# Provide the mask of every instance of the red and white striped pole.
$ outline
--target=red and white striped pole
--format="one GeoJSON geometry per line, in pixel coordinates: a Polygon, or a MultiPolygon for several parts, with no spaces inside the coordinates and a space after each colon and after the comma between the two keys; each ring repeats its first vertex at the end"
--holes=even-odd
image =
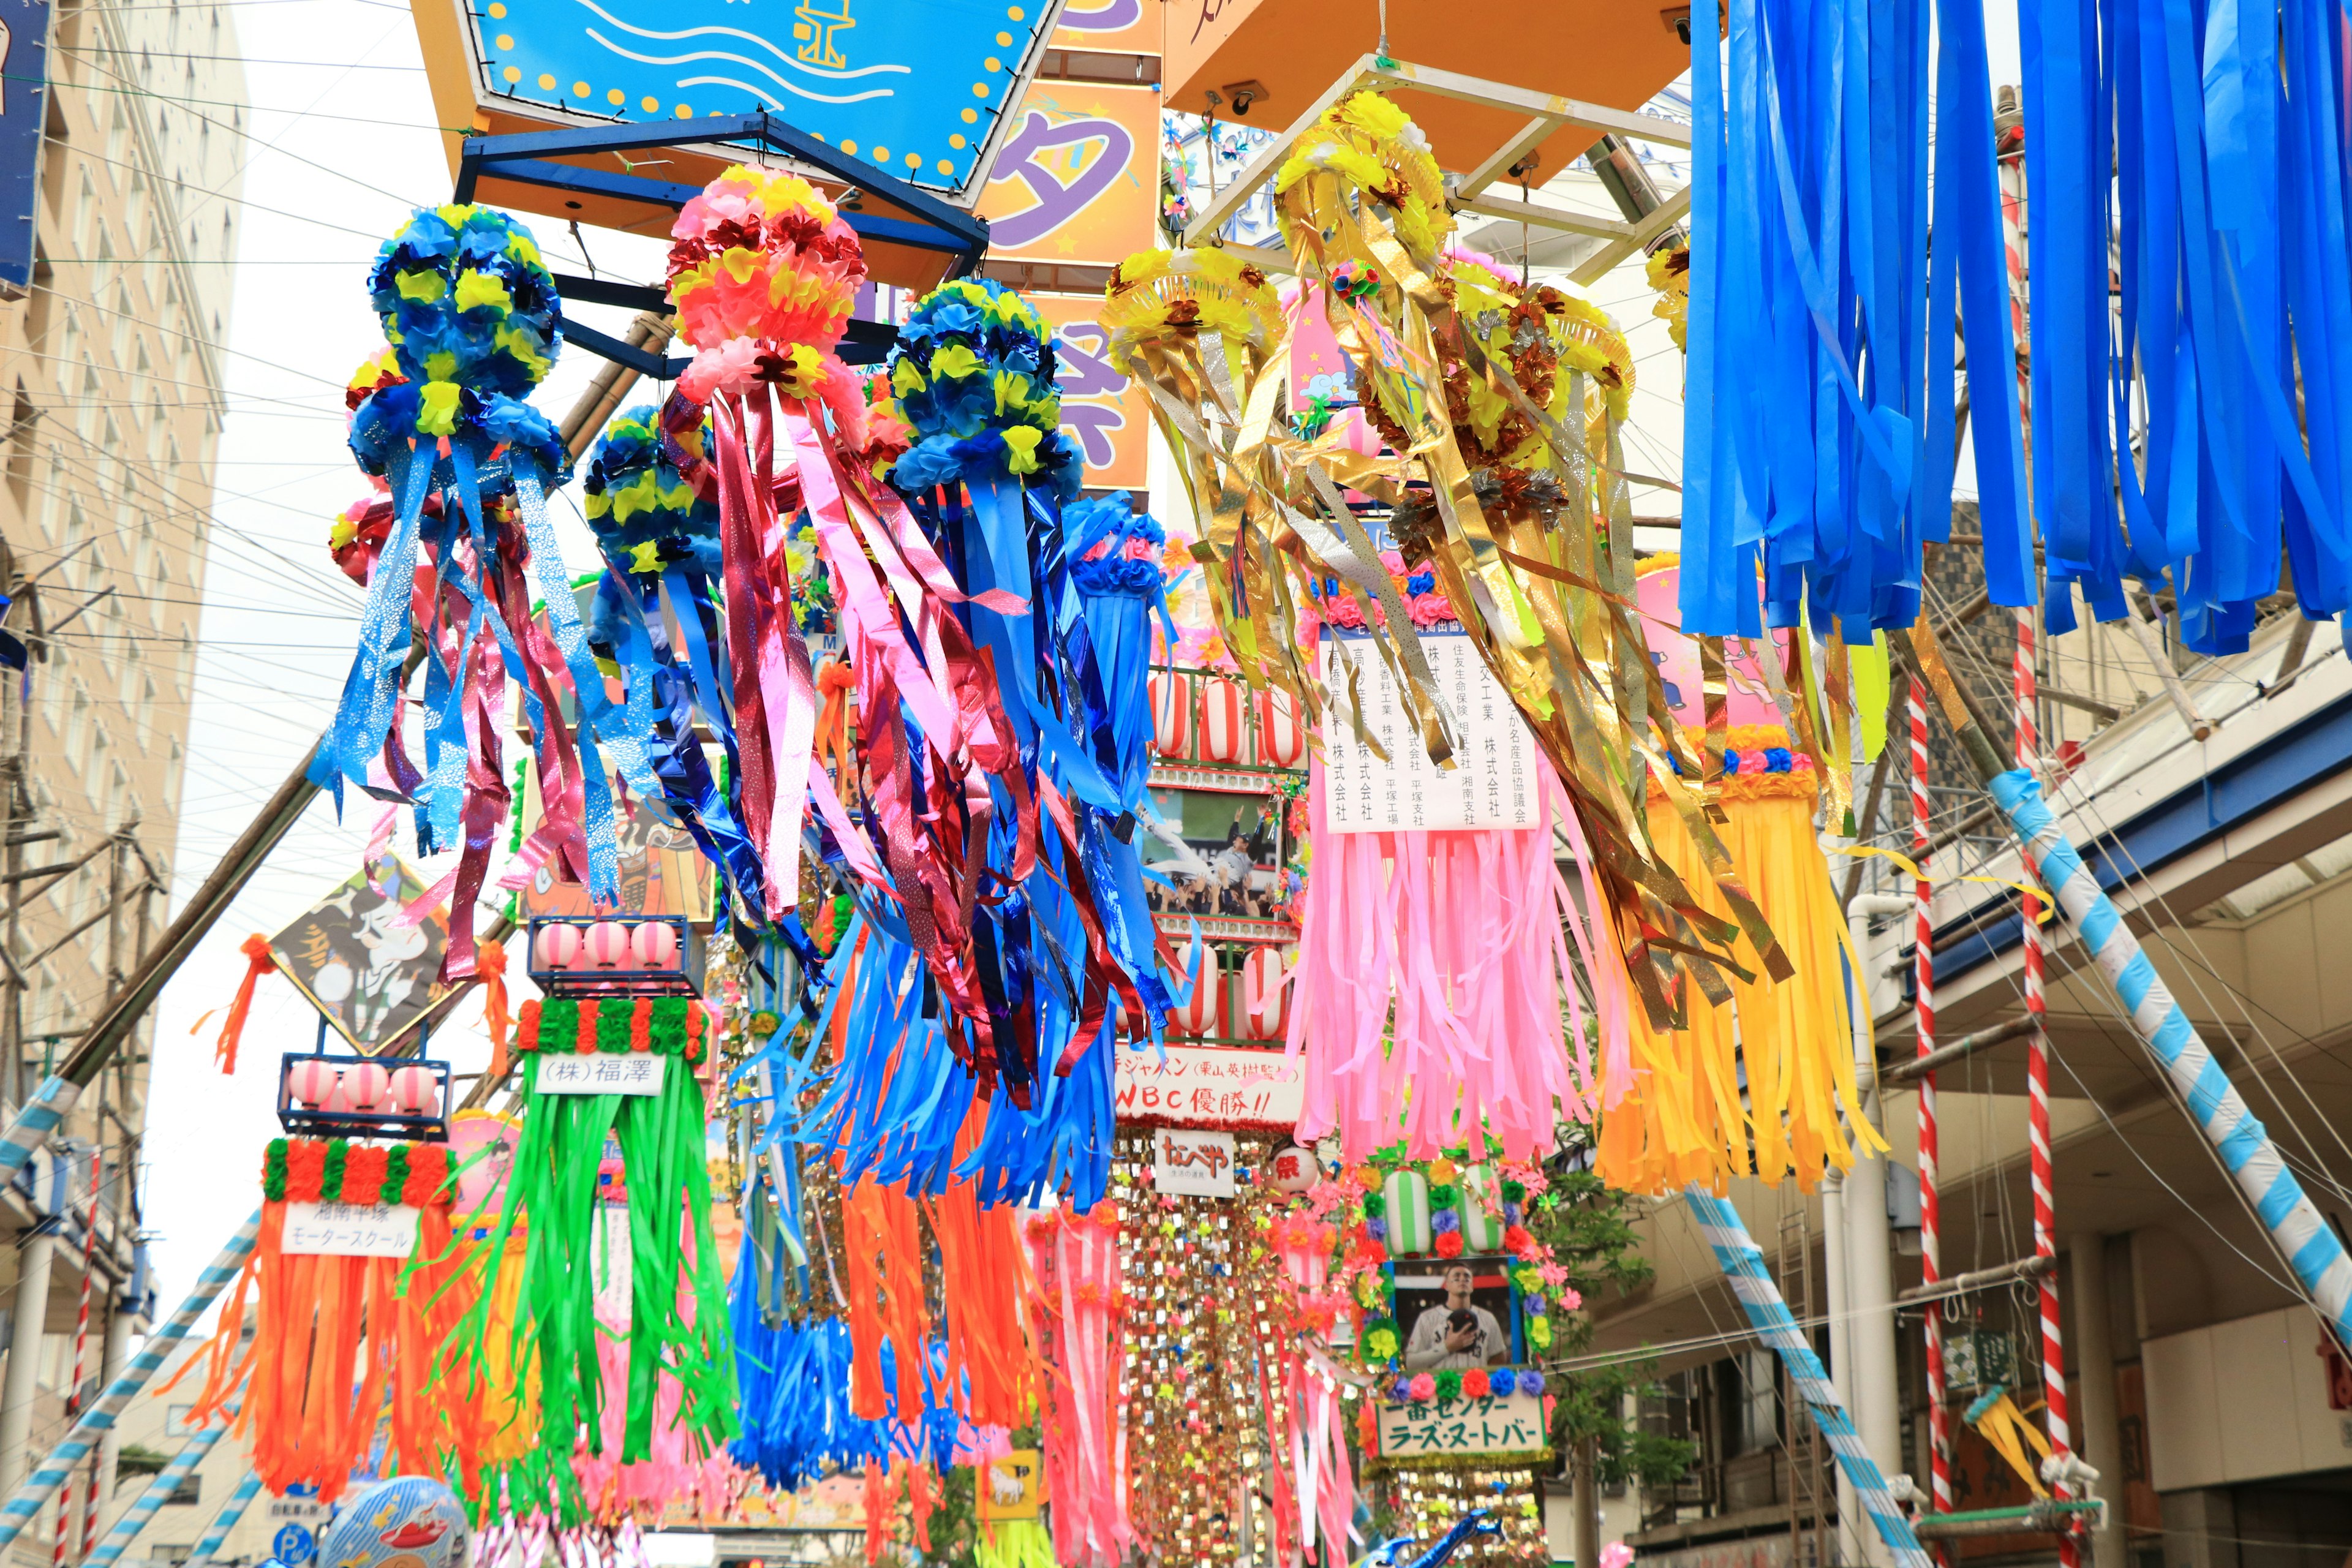
{"type": "MultiPolygon", "coordinates": [[[[79,1415],[87,1365],[88,1333],[99,1192],[102,1165],[102,1152],[93,1151],[90,1166],[90,1189],[81,1259],[81,1278],[77,1319],[72,1382],[67,1395],[66,1414],[69,1423],[79,1415]]],[[[75,1479],[69,1472],[60,1489],[52,1557],[53,1568],[61,1568],[67,1560],[69,1539],[75,1534],[75,1479]]],[[[97,1507],[95,1462],[89,1479],[89,1506],[93,1516],[97,1507]]],[[[85,1538],[77,1559],[90,1549],[86,1530],[85,1538]]]]}
{"type": "MultiPolygon", "coordinates": [[[[2029,1130],[2035,1257],[2054,1260],[2055,1249],[2048,1075],[2048,1053],[2040,900],[2027,895],[2023,901],[2022,963],[2025,1005],[2032,1027],[2028,1038],[2029,1130]]],[[[2053,1456],[2063,1459],[2071,1447],[2057,1277],[2053,1268],[2040,1278],[2040,1303],[2046,1428],[2053,1456]]],[[[2018,637],[2014,666],[2016,710],[2016,760],[2020,769],[2035,773],[2039,746],[2036,719],[2035,637],[2031,608],[2018,611],[2018,637]]],[[[2080,1557],[2079,1539],[2069,1530],[2060,1540],[2061,1568],[2077,1568],[2080,1557]]],[[[2063,1498],[2069,1489],[2057,1485],[2053,1494],[2063,1498]]]]}
{"type": "MultiPolygon", "coordinates": [[[[1921,874],[1916,881],[1915,1001],[1918,1056],[1924,1058],[1935,1050],[1934,960],[1932,942],[1932,885],[1928,878],[1930,808],[1927,695],[1925,686],[1915,674],[1908,686],[1913,856],[1921,874]]],[[[1917,1135],[1923,1287],[1940,1279],[1939,1151],[1936,1077],[1931,1071],[1918,1080],[1917,1135]]],[[[1932,1302],[1925,1310],[1924,1326],[1929,1399],[1933,1512],[1953,1511],[1949,1414],[1946,1401],[1940,1306],[1932,1302]]],[[[1939,1560],[1948,1561],[1939,1547],[1939,1560]]]]}

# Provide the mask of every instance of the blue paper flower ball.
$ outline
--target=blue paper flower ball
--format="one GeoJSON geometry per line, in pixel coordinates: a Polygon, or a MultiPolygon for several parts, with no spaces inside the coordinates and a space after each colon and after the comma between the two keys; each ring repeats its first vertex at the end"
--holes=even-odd
{"type": "Polygon", "coordinates": [[[1455,1211],[1448,1209],[1436,1211],[1430,1219],[1433,1233],[1441,1235],[1457,1232],[1460,1228],[1460,1216],[1455,1211]]]}
{"type": "Polygon", "coordinates": [[[1159,523],[1146,513],[1135,512],[1129,493],[1118,490],[1107,496],[1083,498],[1069,504],[1064,510],[1063,522],[1076,583],[1083,595],[1149,598],[1161,589],[1160,558],[1166,534],[1159,523]]]}
{"type": "Polygon", "coordinates": [[[1365,1220],[1366,1231],[1374,1241],[1385,1244],[1388,1238],[1389,1228],[1385,1218],[1375,1217],[1365,1220]]]}
{"type": "Polygon", "coordinates": [[[1496,1397],[1509,1397],[1517,1386],[1517,1378],[1510,1368],[1500,1368],[1490,1371],[1488,1380],[1490,1394],[1496,1397]]]}
{"type": "Polygon", "coordinates": [[[719,513],[716,501],[700,494],[680,466],[700,461],[703,426],[698,420],[675,436],[664,429],[660,411],[649,404],[627,409],[613,420],[594,447],[585,479],[583,512],[605,559],[618,573],[652,575],[677,563],[712,579],[720,574],[719,513]]]}
{"type": "Polygon", "coordinates": [[[1516,1376],[1516,1387],[1519,1393],[1538,1397],[1545,1392],[1546,1381],[1540,1370],[1531,1368],[1519,1371],[1516,1376]]]}
{"type": "Polygon", "coordinates": [[[562,301],[529,230],[504,213],[477,205],[452,205],[416,211],[396,235],[381,247],[370,278],[370,296],[405,377],[421,387],[421,433],[448,435],[459,389],[520,397],[546,376],[558,352],[562,301]]]}
{"type": "Polygon", "coordinates": [[[942,285],[917,303],[889,359],[889,383],[901,416],[918,439],[891,469],[890,482],[911,493],[971,480],[1013,479],[1050,487],[1066,501],[1076,495],[1082,464],[1061,432],[1057,367],[1050,329],[1025,300],[990,279],[957,279],[942,285]]]}

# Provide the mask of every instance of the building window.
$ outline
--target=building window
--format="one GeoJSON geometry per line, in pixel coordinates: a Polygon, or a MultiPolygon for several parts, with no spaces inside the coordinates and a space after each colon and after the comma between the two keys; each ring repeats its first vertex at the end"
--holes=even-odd
{"type": "Polygon", "coordinates": [[[84,250],[89,225],[95,209],[97,195],[95,184],[89,168],[86,164],[81,171],[79,194],[71,232],[74,244],[78,254],[84,250]]]}
{"type": "Polygon", "coordinates": [[[66,754],[78,772],[82,770],[84,748],[89,734],[91,705],[87,687],[78,679],[74,681],[61,735],[66,754]]]}
{"type": "Polygon", "coordinates": [[[107,155],[110,162],[119,166],[125,163],[131,127],[123,104],[118,97],[114,104],[107,139],[107,155]]]}
{"type": "Polygon", "coordinates": [[[142,680],[142,696],[135,721],[135,731],[139,750],[143,754],[148,744],[152,729],[152,715],[157,702],[157,690],[152,679],[149,678],[142,680]]]}
{"type": "Polygon", "coordinates": [[[170,739],[167,764],[163,784],[164,808],[167,815],[175,811],[182,780],[184,753],[182,745],[177,736],[170,739]]]}
{"type": "Polygon", "coordinates": [[[34,434],[37,413],[21,379],[16,384],[7,438],[7,482],[21,510],[28,506],[35,451],[34,434]]]}

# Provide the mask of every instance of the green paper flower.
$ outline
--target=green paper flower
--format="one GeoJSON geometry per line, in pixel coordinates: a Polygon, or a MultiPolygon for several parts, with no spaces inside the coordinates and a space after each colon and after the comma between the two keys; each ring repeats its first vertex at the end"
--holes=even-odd
{"type": "Polygon", "coordinates": [[[1386,1213],[1385,1198],[1382,1194],[1376,1193],[1368,1193],[1363,1200],[1363,1214],[1368,1218],[1382,1218],[1386,1213]]]}
{"type": "Polygon", "coordinates": [[[1459,1195],[1458,1189],[1452,1184],[1435,1184],[1428,1188],[1428,1199],[1432,1210],[1449,1209],[1456,1205],[1459,1195]]]}
{"type": "Polygon", "coordinates": [[[1530,1316],[1527,1325],[1527,1335],[1529,1344],[1538,1350],[1548,1349],[1553,1341],[1552,1328],[1549,1317],[1530,1316]]]}
{"type": "Polygon", "coordinates": [[[1459,1370],[1447,1369],[1437,1372],[1435,1375],[1436,1393],[1441,1400],[1452,1400],[1460,1398],[1462,1390],[1462,1374],[1459,1370]]]}

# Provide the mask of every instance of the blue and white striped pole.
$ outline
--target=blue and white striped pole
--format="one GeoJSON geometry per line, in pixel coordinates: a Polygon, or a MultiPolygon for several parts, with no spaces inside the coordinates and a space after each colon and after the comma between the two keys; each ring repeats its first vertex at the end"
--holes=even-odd
{"type": "Polygon", "coordinates": [[[1759,1338],[1780,1355],[1792,1385],[1811,1409],[1813,1419],[1867,1515],[1900,1568],[1930,1568],[1930,1560],[1849,1420],[1809,1340],[1795,1324],[1740,1216],[1727,1201],[1714,1197],[1694,1185],[1687,1190],[1689,1204],[1728,1281],[1759,1338]]]}
{"type": "Polygon", "coordinates": [[[201,1463],[226,1433],[230,1421],[226,1419],[190,1435],[176,1456],[153,1479],[148,1487],[110,1530],[82,1563],[82,1568],[110,1568],[181,1484],[201,1463]]]}
{"type": "Polygon", "coordinates": [[[190,1563],[197,1564],[208,1563],[213,1561],[261,1489],[261,1481],[257,1472],[249,1468],[192,1553],[190,1563]]]}
{"type": "Polygon", "coordinates": [[[153,1332],[117,1378],[0,1508],[0,1553],[12,1544],[52,1498],[74,1466],[89,1455],[220,1293],[238,1275],[256,1245],[262,1216],[257,1209],[200,1277],[194,1291],[174,1314],[153,1332]]]}
{"type": "Polygon", "coordinates": [[[73,1110],[82,1088],[64,1076],[52,1075],[39,1085],[0,1136],[0,1185],[11,1181],[73,1110]]]}
{"type": "Polygon", "coordinates": [[[2138,942],[2062,829],[2031,774],[2019,769],[1995,775],[1987,785],[2010,821],[2042,886],[2052,892],[2068,925],[2119,993],[2137,1032],[2177,1089],[2192,1118],[2256,1214],[2316,1310],[2342,1344],[2352,1346],[2352,1262],[2332,1228],[2285,1166],[2282,1155],[2162,982],[2138,942]]]}

